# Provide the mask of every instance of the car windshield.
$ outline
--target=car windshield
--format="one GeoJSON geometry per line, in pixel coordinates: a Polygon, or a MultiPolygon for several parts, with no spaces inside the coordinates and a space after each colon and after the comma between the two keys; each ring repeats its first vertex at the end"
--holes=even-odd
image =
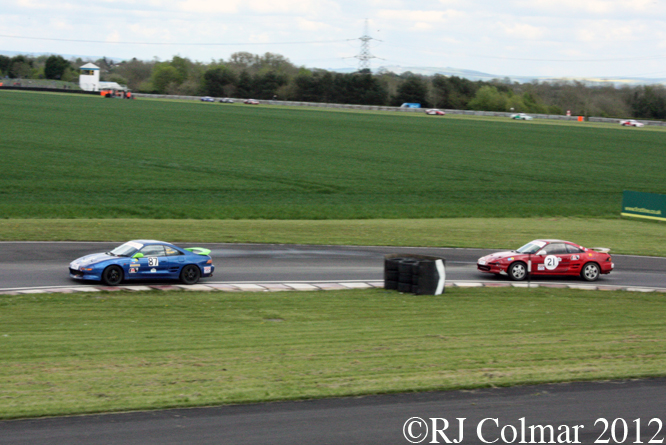
{"type": "Polygon", "coordinates": [[[517,250],[518,253],[529,254],[533,254],[537,252],[539,250],[546,245],[546,243],[538,241],[533,241],[523,246],[517,250]]]}
{"type": "Polygon", "coordinates": [[[142,244],[130,241],[116,248],[109,253],[112,255],[117,256],[128,257],[132,255],[143,247],[142,244]]]}

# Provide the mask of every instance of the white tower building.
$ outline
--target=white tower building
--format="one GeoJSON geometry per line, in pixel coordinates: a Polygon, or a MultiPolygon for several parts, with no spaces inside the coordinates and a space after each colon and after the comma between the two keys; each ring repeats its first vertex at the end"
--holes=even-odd
{"type": "Polygon", "coordinates": [[[100,68],[90,62],[80,67],[80,71],[79,84],[81,89],[85,91],[99,91],[100,87],[100,68]]]}

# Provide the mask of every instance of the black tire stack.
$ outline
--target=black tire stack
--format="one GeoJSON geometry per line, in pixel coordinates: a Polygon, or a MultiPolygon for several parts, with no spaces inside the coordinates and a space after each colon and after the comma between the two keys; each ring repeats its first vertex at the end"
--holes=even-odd
{"type": "Polygon", "coordinates": [[[442,277],[445,263],[444,259],[436,257],[417,255],[404,256],[398,255],[388,255],[385,257],[384,272],[384,285],[385,289],[396,290],[403,293],[413,293],[419,295],[436,295],[444,292],[444,287],[445,273],[442,277]]]}

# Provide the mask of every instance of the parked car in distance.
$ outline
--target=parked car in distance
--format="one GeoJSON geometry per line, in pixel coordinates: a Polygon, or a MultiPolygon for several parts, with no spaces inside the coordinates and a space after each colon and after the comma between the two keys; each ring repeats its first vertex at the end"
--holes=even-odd
{"type": "Polygon", "coordinates": [[[259,101],[252,99],[247,99],[243,102],[246,104],[252,104],[254,105],[259,104],[259,101]]]}
{"type": "Polygon", "coordinates": [[[204,96],[203,98],[202,96],[200,100],[204,102],[213,102],[215,101],[214,98],[213,98],[209,96],[204,96]]]}
{"type": "Polygon", "coordinates": [[[445,115],[445,112],[438,109],[428,109],[424,112],[428,115],[445,115]]]}
{"type": "Polygon", "coordinates": [[[524,113],[517,113],[519,114],[515,114],[511,115],[511,119],[518,120],[531,120],[534,118],[524,113]]]}
{"type": "Polygon", "coordinates": [[[619,123],[623,126],[642,127],[644,126],[644,124],[635,120],[631,119],[633,120],[624,120],[619,123]]]}
{"type": "Polygon", "coordinates": [[[218,101],[221,103],[234,103],[234,101],[232,99],[228,98],[223,98],[218,101]]]}

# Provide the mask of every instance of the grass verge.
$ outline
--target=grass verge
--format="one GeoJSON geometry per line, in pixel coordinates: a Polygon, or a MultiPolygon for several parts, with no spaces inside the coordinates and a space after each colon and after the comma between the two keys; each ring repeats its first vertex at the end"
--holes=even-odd
{"type": "Polygon", "coordinates": [[[327,220],[156,220],[130,219],[91,220],[81,219],[0,219],[0,241],[123,241],[131,239],[160,239],[173,242],[203,242],[353,245],[372,245],[494,248],[516,248],[534,238],[559,238],[573,241],[588,247],[611,247],[612,253],[666,256],[666,224],[662,223],[621,219],[531,218],[449,218],[451,219],[327,220]]]}
{"type": "Polygon", "coordinates": [[[662,376],[666,367],[666,331],[662,330],[666,299],[662,293],[596,292],[565,289],[452,289],[439,297],[406,295],[382,290],[271,293],[123,292],[6,296],[0,297],[0,381],[2,386],[0,418],[6,418],[236,403],[411,391],[434,390],[581,380],[662,376]]]}

